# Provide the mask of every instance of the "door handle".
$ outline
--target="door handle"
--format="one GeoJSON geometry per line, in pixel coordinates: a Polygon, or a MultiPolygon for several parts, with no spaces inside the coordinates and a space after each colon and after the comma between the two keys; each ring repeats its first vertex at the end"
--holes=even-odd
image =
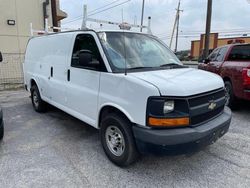
{"type": "Polygon", "coordinates": [[[67,74],[67,80],[70,81],[70,69],[68,69],[67,74]]]}
{"type": "Polygon", "coordinates": [[[50,77],[53,77],[53,67],[51,67],[50,73],[50,77]]]}

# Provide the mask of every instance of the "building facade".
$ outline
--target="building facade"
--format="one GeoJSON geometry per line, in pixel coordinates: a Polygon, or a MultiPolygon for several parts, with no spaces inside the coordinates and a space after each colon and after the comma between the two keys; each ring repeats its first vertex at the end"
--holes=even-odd
{"type": "Polygon", "coordinates": [[[67,17],[66,13],[60,10],[59,0],[0,0],[0,50],[3,55],[4,61],[0,65],[0,84],[7,84],[10,82],[22,82],[22,64],[27,43],[31,35],[30,28],[30,23],[32,23],[34,28],[40,30],[44,30],[45,26],[45,20],[47,17],[49,26],[60,26],[60,20],[61,20],[67,17]]]}
{"type": "MultiPolygon", "coordinates": [[[[222,46],[234,43],[250,43],[250,37],[243,37],[225,38],[219,38],[219,34],[217,33],[211,33],[210,38],[209,48],[210,52],[216,48],[222,46]]],[[[191,50],[190,54],[191,58],[195,60],[200,59],[198,58],[202,56],[205,46],[205,36],[203,33],[200,38],[200,40],[197,40],[191,41],[191,50]]]]}

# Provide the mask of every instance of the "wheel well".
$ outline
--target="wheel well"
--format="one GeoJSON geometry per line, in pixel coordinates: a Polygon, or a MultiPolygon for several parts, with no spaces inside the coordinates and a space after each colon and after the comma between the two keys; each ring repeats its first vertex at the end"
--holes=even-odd
{"type": "Polygon", "coordinates": [[[125,118],[129,121],[130,121],[128,118],[123,112],[116,108],[112,106],[106,106],[102,108],[99,115],[98,127],[100,127],[102,119],[108,114],[110,113],[114,113],[119,114],[119,115],[124,117],[125,118]]]}
{"type": "Polygon", "coordinates": [[[31,86],[30,84],[31,87],[35,85],[37,85],[35,81],[32,79],[31,80],[31,86]]]}
{"type": "Polygon", "coordinates": [[[231,79],[229,77],[225,77],[223,78],[224,82],[228,81],[231,82],[231,79]]]}

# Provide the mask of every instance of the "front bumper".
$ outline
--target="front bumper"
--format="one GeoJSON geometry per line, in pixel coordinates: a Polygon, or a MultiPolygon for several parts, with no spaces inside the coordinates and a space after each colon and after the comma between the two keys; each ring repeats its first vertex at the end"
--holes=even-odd
{"type": "Polygon", "coordinates": [[[133,126],[133,131],[136,141],[138,149],[142,152],[146,152],[149,150],[153,150],[157,147],[166,150],[178,148],[178,146],[183,149],[184,148],[189,150],[189,146],[194,149],[197,149],[203,146],[205,146],[215,142],[219,138],[223,136],[228,130],[230,125],[232,116],[231,111],[228,107],[225,107],[223,113],[211,120],[196,127],[191,127],[171,129],[150,129],[142,128],[138,126],[133,126]]]}

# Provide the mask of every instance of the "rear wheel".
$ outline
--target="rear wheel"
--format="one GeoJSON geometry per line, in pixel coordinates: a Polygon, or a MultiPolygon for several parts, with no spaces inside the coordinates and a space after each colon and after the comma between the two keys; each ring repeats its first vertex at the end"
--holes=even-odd
{"type": "Polygon", "coordinates": [[[45,112],[46,110],[47,105],[46,102],[44,102],[41,98],[39,90],[37,86],[35,84],[33,87],[32,85],[31,92],[31,98],[33,106],[33,109],[34,107],[35,111],[40,112],[45,112]]]}
{"type": "Polygon", "coordinates": [[[230,107],[232,109],[236,109],[238,105],[238,103],[237,99],[234,94],[233,87],[230,81],[225,81],[225,86],[226,94],[225,92],[226,100],[226,106],[230,107]]]}
{"type": "Polygon", "coordinates": [[[139,156],[134,139],[131,128],[131,123],[124,117],[120,115],[111,113],[113,114],[108,115],[102,120],[100,133],[101,141],[103,148],[108,158],[114,163],[119,166],[127,166],[131,164],[137,160],[139,156]]]}

